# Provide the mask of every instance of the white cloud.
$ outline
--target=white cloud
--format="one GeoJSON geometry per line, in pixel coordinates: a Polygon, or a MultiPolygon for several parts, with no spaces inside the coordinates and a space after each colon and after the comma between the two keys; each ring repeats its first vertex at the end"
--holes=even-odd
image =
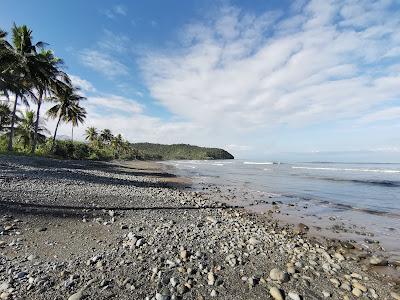
{"type": "Polygon", "coordinates": [[[109,9],[108,9],[102,12],[106,17],[110,19],[114,19],[119,16],[126,16],[127,14],[127,8],[123,5],[116,5],[109,9]]]}
{"type": "Polygon", "coordinates": [[[388,65],[380,62],[385,54],[397,53],[399,38],[397,31],[400,21],[385,5],[370,5],[370,1],[320,1],[309,1],[305,6],[298,6],[299,13],[272,23],[280,14],[272,12],[256,16],[232,7],[224,7],[214,20],[203,23],[193,23],[186,28],[181,41],[175,48],[146,54],[141,64],[151,95],[173,113],[201,126],[239,132],[248,129],[287,125],[300,126],[361,117],[386,101],[400,97],[400,75],[388,72],[388,65]],[[368,18],[359,19],[367,13],[368,18]]]}
{"type": "Polygon", "coordinates": [[[360,118],[359,122],[362,123],[370,123],[374,122],[387,121],[400,120],[400,106],[396,106],[398,107],[392,107],[380,110],[367,114],[361,118],[360,118]]]}
{"type": "Polygon", "coordinates": [[[88,81],[79,77],[79,76],[70,74],[69,76],[71,80],[73,85],[80,88],[83,92],[95,92],[96,90],[92,84],[88,81]]]}
{"type": "Polygon", "coordinates": [[[100,48],[106,51],[113,52],[123,53],[127,51],[129,47],[130,41],[129,37],[125,35],[121,34],[117,34],[109,30],[104,29],[106,30],[103,30],[103,35],[101,39],[97,44],[100,48]]]}
{"type": "Polygon", "coordinates": [[[108,77],[114,77],[120,75],[128,75],[128,68],[124,64],[120,62],[115,58],[105,53],[100,52],[96,50],[84,49],[80,54],[80,59],[83,64],[89,67],[94,70],[99,72],[108,77]]]}
{"type": "Polygon", "coordinates": [[[85,101],[85,106],[90,107],[91,110],[99,112],[104,115],[109,115],[110,113],[114,115],[129,114],[138,114],[143,112],[143,105],[134,100],[115,95],[105,95],[99,96],[88,97],[86,103],[85,101]]]}
{"type": "Polygon", "coordinates": [[[113,11],[117,14],[125,16],[127,15],[127,8],[125,6],[121,5],[116,5],[115,7],[114,5],[113,11]]]}
{"type": "MultiPolygon", "coordinates": [[[[398,32],[400,20],[390,8],[390,1],[349,0],[345,1],[295,1],[287,16],[283,16],[280,12],[266,12],[255,15],[231,6],[225,6],[205,22],[193,22],[183,28],[176,45],[151,51],[147,48],[139,62],[150,95],[168,110],[173,116],[170,120],[150,116],[139,101],[114,95],[105,95],[98,92],[84,103],[90,116],[86,125],[77,130],[77,136],[82,134],[85,126],[109,128],[115,133],[121,133],[131,141],[144,141],[170,143],[181,142],[223,147],[237,154],[247,155],[256,151],[302,151],[306,149],[334,149],[363,147],[367,149],[377,148],[381,145],[399,144],[389,129],[380,135],[378,125],[374,123],[374,134],[368,135],[361,125],[399,118],[399,108],[392,103],[400,97],[400,65],[398,59],[400,36],[398,32]],[[329,128],[329,136],[303,128],[309,125],[316,125],[329,128]]],[[[111,78],[128,74],[129,68],[113,57],[114,53],[125,56],[132,47],[128,37],[105,30],[104,37],[97,45],[104,52],[86,49],[80,53],[82,62],[93,69],[111,78]]],[[[132,89],[131,94],[140,99],[141,93],[132,89]]],[[[61,130],[67,133],[71,130],[64,126],[61,130]]]]}
{"type": "Polygon", "coordinates": [[[225,145],[224,149],[228,151],[235,152],[233,153],[241,152],[245,152],[249,151],[253,149],[251,146],[246,145],[228,144],[229,145],[225,145]]]}

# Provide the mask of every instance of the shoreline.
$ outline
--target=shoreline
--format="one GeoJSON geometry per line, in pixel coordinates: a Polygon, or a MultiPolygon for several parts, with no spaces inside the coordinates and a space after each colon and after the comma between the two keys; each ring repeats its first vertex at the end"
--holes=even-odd
{"type": "MultiPolygon", "coordinates": [[[[237,205],[242,206],[248,211],[259,214],[270,214],[283,224],[290,224],[295,226],[299,223],[304,223],[310,227],[310,233],[317,237],[324,237],[328,236],[333,239],[350,240],[369,251],[379,252],[391,260],[400,261],[400,231],[400,219],[398,213],[387,211],[376,211],[366,208],[353,207],[345,204],[329,202],[325,200],[313,200],[309,198],[298,198],[293,195],[282,195],[271,192],[254,190],[241,185],[227,184],[222,184],[220,179],[216,184],[212,177],[205,181],[197,175],[192,178],[194,184],[193,191],[207,191],[220,201],[229,205],[237,205]]],[[[180,169],[177,174],[191,178],[191,174],[184,169],[180,169]]]]}
{"type": "MultiPolygon", "coordinates": [[[[294,230],[292,226],[280,224],[269,216],[255,214],[240,208],[229,207],[204,193],[191,191],[187,181],[182,182],[164,170],[131,162],[127,164],[118,162],[97,164],[40,159],[0,156],[0,183],[1,201],[10,207],[0,206],[0,224],[3,233],[0,237],[1,266],[0,271],[0,292],[2,299],[17,299],[23,296],[32,299],[82,299],[86,296],[98,299],[114,298],[123,299],[280,299],[317,299],[324,298],[339,299],[366,296],[376,299],[395,299],[399,294],[399,283],[391,276],[376,271],[377,265],[386,263],[383,258],[372,258],[365,253],[351,248],[348,243],[320,241],[294,230]]],[[[396,266],[383,267],[396,271],[396,266]]]]}

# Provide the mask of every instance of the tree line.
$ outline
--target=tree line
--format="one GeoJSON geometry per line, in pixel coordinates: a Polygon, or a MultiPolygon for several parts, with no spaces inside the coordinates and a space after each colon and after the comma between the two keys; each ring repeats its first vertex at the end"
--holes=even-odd
{"type": "Polygon", "coordinates": [[[54,149],[58,127],[63,122],[72,124],[72,129],[85,121],[87,112],[81,105],[81,101],[86,98],[79,94],[79,89],[73,85],[67,73],[63,70],[64,66],[63,60],[55,56],[54,52],[47,48],[48,44],[41,42],[34,42],[31,30],[26,25],[18,26],[15,23],[11,29],[11,37],[8,41],[8,33],[0,28],[0,93],[4,100],[0,102],[0,134],[5,134],[8,140],[7,151],[13,151],[15,144],[15,137],[18,137],[18,141],[33,154],[37,149],[38,143],[42,143],[46,140],[45,133],[50,133],[43,127],[41,107],[46,100],[54,104],[46,113],[50,117],[58,121],[51,142],[51,148],[54,149]],[[19,104],[23,104],[28,108],[24,113],[19,110],[19,104]],[[35,110],[30,109],[31,104],[35,105],[35,110]]]}

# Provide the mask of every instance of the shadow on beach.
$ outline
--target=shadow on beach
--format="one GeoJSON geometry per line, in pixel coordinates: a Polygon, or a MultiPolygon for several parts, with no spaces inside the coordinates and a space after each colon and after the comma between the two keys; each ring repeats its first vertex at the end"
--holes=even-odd
{"type": "Polygon", "coordinates": [[[55,217],[74,217],[79,218],[85,216],[90,216],[94,217],[100,215],[104,215],[104,211],[161,211],[159,210],[168,211],[178,211],[197,210],[220,209],[236,209],[242,207],[236,206],[203,206],[199,207],[191,206],[159,206],[135,207],[113,206],[79,206],[53,205],[5,201],[0,201],[0,211],[8,213],[18,213],[31,215],[55,217]]]}
{"type": "MultiPolygon", "coordinates": [[[[15,157],[18,166],[10,166],[7,164],[1,164],[0,167],[8,169],[7,174],[16,177],[50,180],[55,179],[63,179],[77,181],[83,181],[81,183],[110,185],[117,186],[149,187],[160,188],[186,188],[190,186],[189,182],[185,180],[179,180],[176,175],[165,172],[161,172],[153,166],[157,163],[150,162],[151,168],[144,170],[129,166],[129,163],[121,162],[110,163],[110,162],[60,160],[34,157],[15,157]],[[139,179],[128,179],[97,175],[90,173],[90,170],[103,171],[113,175],[124,175],[162,179],[155,181],[139,179]],[[36,169],[23,169],[24,167],[34,168],[36,169]]],[[[5,180],[8,180],[6,175],[5,180]]]]}

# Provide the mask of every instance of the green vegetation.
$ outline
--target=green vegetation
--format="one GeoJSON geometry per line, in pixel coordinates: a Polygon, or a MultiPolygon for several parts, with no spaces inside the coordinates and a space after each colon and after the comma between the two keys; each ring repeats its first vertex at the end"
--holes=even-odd
{"type": "Polygon", "coordinates": [[[7,32],[0,29],[0,153],[28,154],[70,159],[86,159],[101,160],[124,159],[151,159],[160,160],[183,159],[233,159],[232,155],[221,149],[200,147],[182,144],[176,145],[165,145],[145,143],[132,144],[122,138],[121,134],[114,136],[109,129],[105,129],[100,132],[94,127],[86,128],[86,142],[73,142],[73,129],[84,122],[86,117],[86,110],[79,104],[86,98],[79,94],[79,89],[73,86],[69,77],[62,69],[64,65],[63,61],[50,50],[46,49],[47,44],[42,42],[33,43],[32,32],[26,25],[18,26],[14,24],[11,30],[11,41],[7,41],[7,32]],[[44,127],[41,108],[45,101],[55,103],[47,112],[47,116],[57,121],[53,136],[48,138],[50,132],[44,127]],[[61,122],[72,124],[72,141],[64,141],[56,140],[59,126],[61,122]],[[30,103],[34,105],[35,111],[28,109],[30,103]],[[21,104],[26,106],[25,110],[20,109],[21,104]]]}
{"type": "MultiPolygon", "coordinates": [[[[72,128],[83,122],[86,116],[86,110],[78,103],[85,98],[78,95],[76,88],[72,86],[71,80],[62,69],[63,61],[55,56],[51,50],[46,49],[46,44],[42,42],[33,43],[32,32],[26,25],[18,26],[14,24],[11,30],[12,34],[11,43],[7,39],[7,33],[0,29],[0,92],[4,102],[0,107],[0,134],[4,132],[8,139],[7,150],[12,151],[19,147],[18,143],[22,141],[24,152],[29,145],[31,154],[35,154],[41,144],[45,143],[46,139],[42,133],[47,132],[41,124],[41,108],[44,101],[52,101],[58,103],[48,111],[49,117],[58,118],[58,124],[62,121],[72,123],[72,128]],[[19,111],[18,106],[21,102],[27,106],[30,102],[35,105],[36,111],[27,111],[22,118],[18,118],[19,111]],[[13,96],[14,104],[10,107],[10,95],[13,96]],[[19,141],[14,141],[17,135],[19,141]]],[[[56,136],[56,130],[53,139],[53,143],[56,136]]]]}
{"type": "Polygon", "coordinates": [[[131,145],[145,156],[153,159],[166,160],[175,160],[188,159],[193,160],[216,159],[232,159],[234,158],[231,154],[226,151],[222,149],[216,148],[209,148],[189,145],[187,144],[179,144],[167,145],[147,143],[136,143],[131,145]]]}

